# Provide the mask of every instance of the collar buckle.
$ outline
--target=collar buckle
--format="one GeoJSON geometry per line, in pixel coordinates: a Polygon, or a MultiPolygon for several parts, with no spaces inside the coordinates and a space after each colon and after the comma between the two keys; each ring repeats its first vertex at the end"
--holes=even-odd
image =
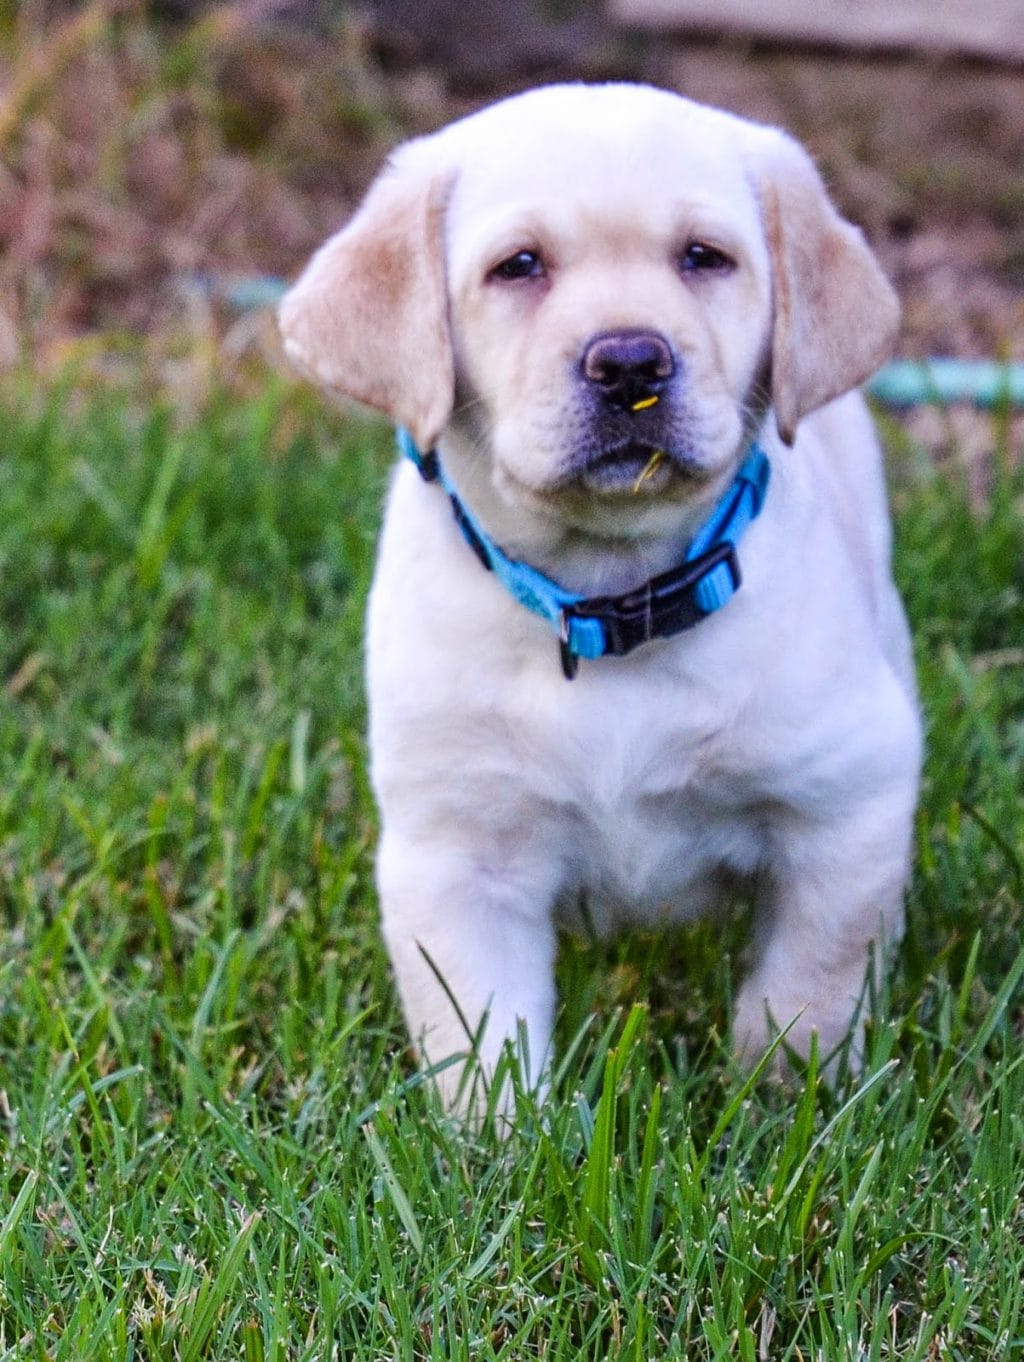
{"type": "Polygon", "coordinates": [[[563,672],[571,679],[565,656],[570,647],[571,625],[573,618],[599,620],[603,629],[606,653],[623,656],[651,639],[669,637],[693,627],[711,612],[701,604],[699,588],[720,568],[726,569],[727,580],[722,583],[717,594],[722,597],[734,595],[742,580],[735,544],[725,539],[697,557],[652,579],[636,590],[617,596],[593,597],[565,606],[561,613],[559,632],[563,672]]]}
{"type": "Polygon", "coordinates": [[[570,615],[571,607],[564,607],[559,611],[558,630],[560,661],[563,674],[566,680],[574,680],[579,668],[579,654],[572,649],[570,638],[570,615]]]}

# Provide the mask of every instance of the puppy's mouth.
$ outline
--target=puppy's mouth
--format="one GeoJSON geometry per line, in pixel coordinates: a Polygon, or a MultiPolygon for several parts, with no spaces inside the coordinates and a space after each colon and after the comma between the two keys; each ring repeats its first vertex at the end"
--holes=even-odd
{"type": "Polygon", "coordinates": [[[586,491],[606,496],[628,496],[647,497],[662,493],[680,476],[692,478],[696,471],[688,461],[664,447],[643,441],[629,440],[611,448],[595,453],[577,472],[577,480],[586,491]]]}

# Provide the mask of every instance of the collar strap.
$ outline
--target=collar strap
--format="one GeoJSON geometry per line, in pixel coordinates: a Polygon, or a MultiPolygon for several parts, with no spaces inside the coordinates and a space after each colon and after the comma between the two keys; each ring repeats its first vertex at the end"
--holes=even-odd
{"type": "Polygon", "coordinates": [[[649,639],[675,636],[726,605],[742,583],[736,546],[762,508],[770,476],[769,459],[756,443],[752,443],[729,488],[690,544],[681,564],[622,595],[587,597],[569,591],[528,564],[509,557],[484,530],[457,493],[434,450],[423,455],[406,429],[400,427],[396,435],[400,452],[414,463],[425,482],[437,482],[448,495],[457,525],[480,561],[518,602],[547,621],[559,639],[562,667],[567,680],[576,675],[579,659],[626,654],[649,639]]]}

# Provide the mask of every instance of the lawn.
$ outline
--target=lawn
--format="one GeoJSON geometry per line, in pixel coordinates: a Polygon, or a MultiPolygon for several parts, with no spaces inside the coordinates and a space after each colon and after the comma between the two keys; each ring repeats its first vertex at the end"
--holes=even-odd
{"type": "Polygon", "coordinates": [[[942,473],[889,422],[900,578],[914,623],[930,744],[906,940],[888,975],[864,1073],[829,1091],[811,1066],[789,1089],[743,1083],[725,1046],[730,984],[742,933],[701,927],[669,938],[637,936],[602,950],[568,942],[562,953],[561,1070],[543,1116],[524,1094],[512,1136],[454,1131],[415,1077],[377,929],[371,865],[376,820],[366,784],[361,677],[362,612],[392,438],[382,425],[329,414],[310,393],[267,379],[261,395],[213,394],[194,415],[112,388],[6,383],[0,461],[0,1088],[0,1359],[72,1360],[566,1359],[1024,1359],[1024,951],[1024,477],[1004,417],[992,417],[990,492],[980,506],[953,458],[942,473]]]}

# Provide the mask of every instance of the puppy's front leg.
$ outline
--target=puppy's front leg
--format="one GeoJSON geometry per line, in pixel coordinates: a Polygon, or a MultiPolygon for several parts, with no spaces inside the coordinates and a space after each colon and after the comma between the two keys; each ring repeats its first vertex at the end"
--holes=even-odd
{"type": "Polygon", "coordinates": [[[472,1053],[480,1062],[475,1077],[487,1084],[507,1039],[517,1047],[524,1084],[536,1087],[548,1058],[555,1001],[554,973],[555,933],[547,905],[530,875],[483,864],[466,848],[410,839],[385,831],[378,855],[378,876],[383,928],[410,1033],[427,1063],[434,1066],[456,1055],[464,1060],[440,1071],[437,1080],[445,1105],[456,1114],[471,1115],[481,1110],[485,1093],[464,1061],[472,1053]]]}
{"type": "Polygon", "coordinates": [[[776,1030],[788,1028],[785,1044],[806,1057],[816,1032],[822,1060],[838,1049],[856,1017],[852,1054],[854,1065],[861,1062],[867,974],[874,947],[875,967],[879,967],[886,945],[899,939],[903,923],[903,896],[909,868],[913,789],[885,799],[878,799],[841,819],[789,818],[778,832],[775,854],[757,905],[757,950],[752,971],[739,993],[733,1027],[734,1043],[741,1058],[749,1065],[759,1060],[776,1030]]]}

